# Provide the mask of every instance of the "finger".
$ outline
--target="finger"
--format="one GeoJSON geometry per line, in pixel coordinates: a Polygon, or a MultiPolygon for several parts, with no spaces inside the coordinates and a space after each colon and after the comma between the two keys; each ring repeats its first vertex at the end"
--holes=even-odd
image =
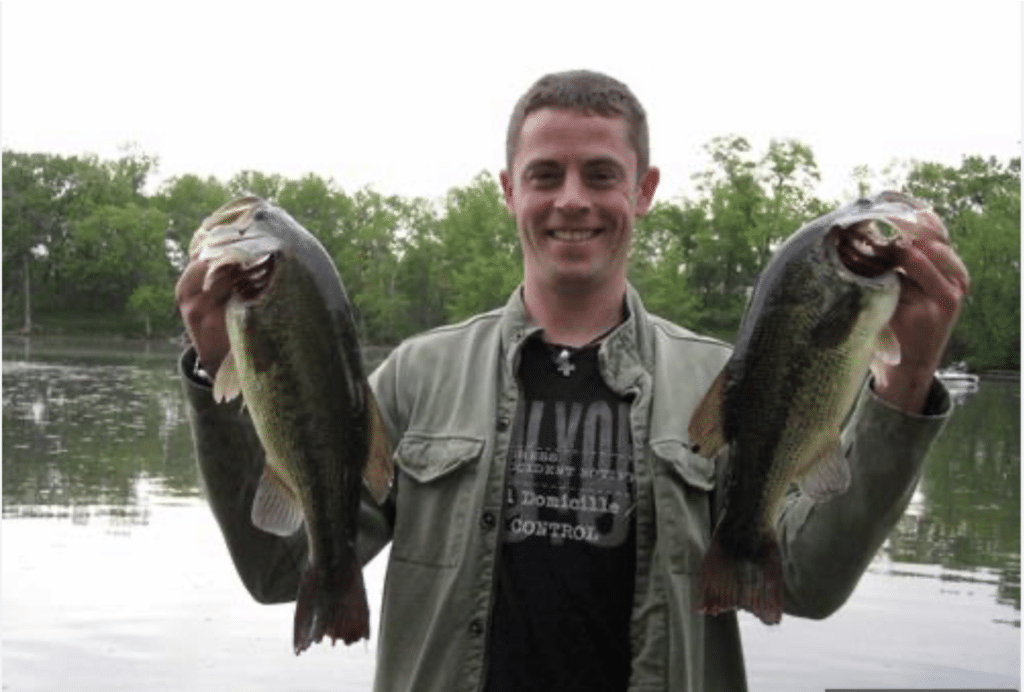
{"type": "Polygon", "coordinates": [[[964,294],[969,293],[970,283],[970,278],[968,269],[952,247],[945,243],[932,241],[917,241],[913,244],[926,255],[929,259],[946,278],[956,283],[964,294]]]}
{"type": "Polygon", "coordinates": [[[933,244],[932,251],[927,253],[915,244],[908,244],[903,247],[904,257],[901,266],[907,279],[917,285],[923,293],[936,302],[946,311],[951,314],[956,312],[964,295],[965,275],[958,278],[950,278],[944,271],[940,270],[940,266],[954,266],[948,264],[949,255],[937,261],[937,246],[933,244]]]}
{"type": "Polygon", "coordinates": [[[175,286],[175,302],[180,307],[183,302],[196,295],[202,292],[202,284],[206,274],[207,262],[192,262],[187,265],[175,286]]]}

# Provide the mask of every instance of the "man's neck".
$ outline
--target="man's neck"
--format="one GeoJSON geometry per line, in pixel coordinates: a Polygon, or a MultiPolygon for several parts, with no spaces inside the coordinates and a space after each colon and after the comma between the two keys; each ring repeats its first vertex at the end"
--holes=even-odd
{"type": "Polygon", "coordinates": [[[595,291],[574,293],[547,289],[527,283],[524,287],[524,304],[531,319],[544,330],[543,338],[545,342],[574,347],[580,347],[590,343],[610,331],[623,320],[624,282],[620,285],[614,285],[595,291]]]}

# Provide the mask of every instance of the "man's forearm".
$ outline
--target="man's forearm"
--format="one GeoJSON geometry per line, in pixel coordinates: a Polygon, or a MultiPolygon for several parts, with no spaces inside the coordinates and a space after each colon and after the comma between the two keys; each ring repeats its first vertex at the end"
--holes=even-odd
{"type": "Polygon", "coordinates": [[[851,485],[845,493],[823,502],[816,502],[802,493],[793,494],[787,500],[777,526],[784,559],[787,612],[810,617],[825,617],[843,604],[853,590],[862,574],[904,511],[917,484],[927,451],[948,418],[950,405],[947,391],[934,380],[922,407],[926,415],[910,415],[866,390],[844,434],[842,443],[851,467],[851,485]]]}
{"type": "Polygon", "coordinates": [[[223,404],[214,403],[211,390],[188,376],[194,364],[194,350],[184,353],[181,363],[197,462],[209,503],[223,534],[236,569],[245,586],[256,600],[265,604],[294,600],[300,571],[305,564],[307,547],[304,531],[299,531],[286,539],[257,529],[251,522],[252,502],[263,471],[264,461],[262,447],[247,415],[243,412],[239,401],[223,404]]]}

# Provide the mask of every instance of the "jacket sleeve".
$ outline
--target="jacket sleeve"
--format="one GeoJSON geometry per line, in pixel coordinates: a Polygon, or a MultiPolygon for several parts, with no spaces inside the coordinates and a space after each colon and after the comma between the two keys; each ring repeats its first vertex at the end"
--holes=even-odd
{"type": "MultiPolygon", "coordinates": [[[[238,400],[219,404],[214,401],[210,386],[192,377],[196,354],[191,347],[181,356],[180,365],[198,467],[207,499],[226,542],[231,558],[242,581],[254,599],[261,603],[278,603],[294,600],[299,577],[307,562],[307,540],[303,529],[283,539],[256,528],[251,522],[251,506],[264,468],[264,452],[249,417],[238,400]]],[[[365,564],[383,548],[391,537],[393,514],[388,508],[390,499],[379,508],[364,488],[359,517],[359,536],[357,550],[361,564],[365,564]]]]}
{"type": "Polygon", "coordinates": [[[920,477],[927,451],[951,414],[949,392],[935,379],[922,415],[908,414],[885,403],[866,387],[843,433],[842,444],[850,464],[851,484],[847,492],[823,502],[817,502],[796,490],[787,496],[777,525],[785,576],[785,612],[795,615],[816,618],[826,617],[839,608],[853,591],[859,579],[906,508],[920,477]]]}

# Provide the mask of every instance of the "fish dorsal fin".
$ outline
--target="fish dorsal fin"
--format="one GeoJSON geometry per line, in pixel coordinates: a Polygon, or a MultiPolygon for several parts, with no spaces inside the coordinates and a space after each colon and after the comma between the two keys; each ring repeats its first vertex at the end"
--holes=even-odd
{"type": "Polygon", "coordinates": [[[218,370],[214,381],[213,392],[214,400],[218,402],[223,402],[235,399],[241,392],[240,382],[232,353],[229,351],[223,360],[218,370]]]}
{"type": "Polygon", "coordinates": [[[901,360],[901,346],[890,325],[886,324],[878,334],[876,348],[873,359],[870,365],[870,369],[875,378],[876,383],[884,386],[886,382],[886,367],[899,364],[901,360]]]}
{"type": "Polygon", "coordinates": [[[376,502],[380,505],[387,498],[393,478],[394,471],[392,455],[381,413],[375,398],[368,384],[364,384],[367,404],[367,412],[370,436],[369,456],[364,471],[363,478],[376,502]]]}
{"type": "Polygon", "coordinates": [[[289,536],[302,526],[303,516],[301,505],[293,492],[279,476],[270,463],[266,464],[253,501],[251,516],[253,524],[260,529],[279,536],[289,536]]]}
{"type": "Polygon", "coordinates": [[[850,485],[851,477],[848,461],[843,454],[839,437],[835,435],[826,441],[816,455],[817,461],[811,464],[810,468],[800,483],[804,492],[816,501],[823,501],[846,491],[850,485]]]}
{"type": "Polygon", "coordinates": [[[724,367],[715,379],[692,416],[688,428],[691,450],[707,458],[713,457],[726,442],[723,429],[725,390],[728,377],[728,368],[724,367]]]}

